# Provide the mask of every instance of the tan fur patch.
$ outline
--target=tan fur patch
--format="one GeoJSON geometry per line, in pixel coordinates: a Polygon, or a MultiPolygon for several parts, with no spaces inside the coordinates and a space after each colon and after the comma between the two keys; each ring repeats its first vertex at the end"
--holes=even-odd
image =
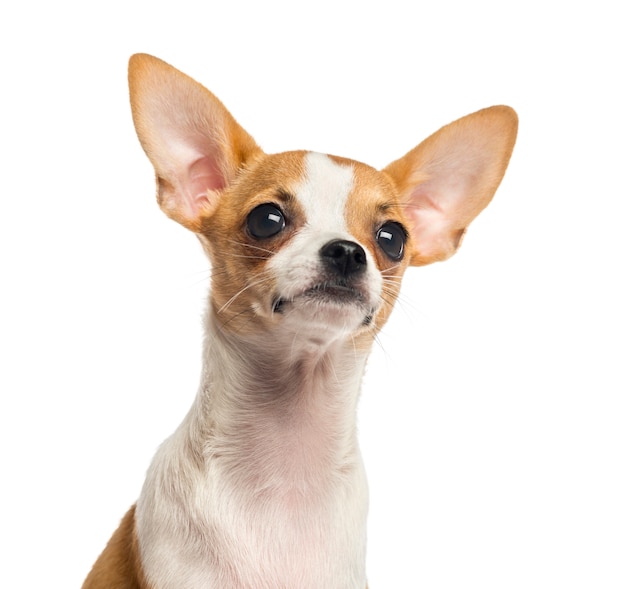
{"type": "Polygon", "coordinates": [[[150,589],[145,579],[140,560],[135,527],[135,506],[132,506],[123,519],[82,585],[82,589],[150,589]]]}

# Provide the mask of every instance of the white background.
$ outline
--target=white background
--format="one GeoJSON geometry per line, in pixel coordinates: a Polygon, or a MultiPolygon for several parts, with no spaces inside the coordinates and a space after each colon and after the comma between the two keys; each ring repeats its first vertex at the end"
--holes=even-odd
{"type": "Polygon", "coordinates": [[[132,52],[153,52],[212,89],[267,152],[304,148],[344,155],[381,167],[451,120],[491,104],[511,104],[520,115],[520,134],[509,170],[491,206],[471,227],[460,253],[447,263],[409,271],[400,304],[372,356],[358,418],[371,488],[368,566],[371,589],[625,588],[626,584],[626,426],[624,236],[626,100],[624,22],[618,2],[396,2],[135,2],[104,4],[62,1],[5,3],[0,10],[0,140],[2,177],[0,200],[0,498],[0,587],[78,587],[128,506],[136,499],[146,468],[157,445],[174,429],[191,403],[199,377],[200,321],[210,271],[193,236],[161,214],[155,203],[152,170],[136,139],[128,106],[125,65],[132,52]]]}

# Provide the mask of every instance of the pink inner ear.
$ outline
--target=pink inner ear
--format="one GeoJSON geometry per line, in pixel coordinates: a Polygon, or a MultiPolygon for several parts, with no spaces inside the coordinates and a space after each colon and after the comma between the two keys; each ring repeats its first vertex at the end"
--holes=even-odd
{"type": "Polygon", "coordinates": [[[457,244],[449,244],[449,237],[451,230],[451,217],[427,191],[420,187],[413,192],[410,206],[406,207],[405,211],[411,225],[410,229],[413,237],[416,249],[421,259],[431,261],[438,259],[444,259],[453,254],[457,244]]]}
{"type": "Polygon", "coordinates": [[[187,203],[190,211],[194,217],[198,215],[203,207],[204,208],[209,201],[209,193],[222,190],[226,185],[226,180],[223,173],[215,159],[211,157],[201,157],[191,164],[188,171],[188,188],[185,192],[187,193],[187,203]]]}

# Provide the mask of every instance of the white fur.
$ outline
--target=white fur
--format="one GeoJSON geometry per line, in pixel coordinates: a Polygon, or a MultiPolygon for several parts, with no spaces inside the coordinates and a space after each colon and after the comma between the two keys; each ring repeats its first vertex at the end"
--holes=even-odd
{"type": "Polygon", "coordinates": [[[137,508],[137,526],[145,573],[154,589],[365,589],[365,553],[367,486],[356,437],[356,405],[367,353],[354,350],[350,337],[363,321],[368,307],[378,306],[382,280],[372,262],[358,285],[365,293],[364,305],[300,304],[296,296],[310,286],[320,272],[319,248],[330,239],[352,239],[343,215],[353,183],[352,170],[316,153],[307,155],[306,176],[295,194],[306,212],[307,223],[270,262],[281,296],[295,299],[268,334],[245,337],[217,329],[213,312],[207,313],[202,381],[194,405],[176,432],[160,448],[150,468],[137,508]]]}
{"type": "Polygon", "coordinates": [[[366,251],[368,262],[366,270],[358,285],[366,296],[363,308],[339,306],[334,310],[325,306],[319,323],[310,316],[310,307],[303,308],[304,318],[296,303],[285,323],[291,324],[298,334],[297,344],[306,346],[311,338],[318,342],[321,330],[329,343],[353,333],[364,320],[364,316],[379,306],[382,289],[382,276],[373,263],[373,257],[367,250],[367,246],[361,243],[349,232],[346,221],[346,210],[354,181],[352,168],[348,165],[337,164],[326,155],[312,152],[306,155],[306,176],[296,190],[296,196],[305,211],[307,223],[289,243],[272,258],[268,266],[275,277],[279,294],[286,299],[292,299],[311,287],[322,271],[321,262],[318,253],[323,245],[333,240],[342,239],[358,243],[366,251]]]}
{"type": "Polygon", "coordinates": [[[349,234],[345,220],[345,211],[347,202],[354,183],[353,171],[351,166],[338,164],[325,154],[310,152],[305,156],[306,176],[296,189],[296,195],[306,214],[307,220],[307,225],[315,230],[330,233],[335,233],[345,238],[352,238],[349,234]]]}

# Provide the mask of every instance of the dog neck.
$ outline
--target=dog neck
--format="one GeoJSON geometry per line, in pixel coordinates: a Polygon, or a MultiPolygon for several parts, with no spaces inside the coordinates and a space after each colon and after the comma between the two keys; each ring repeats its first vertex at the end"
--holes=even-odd
{"type": "MultiPolygon", "coordinates": [[[[340,338],[329,342],[295,342],[292,337],[277,337],[275,332],[241,336],[222,328],[214,312],[210,309],[207,315],[202,380],[198,396],[192,410],[193,430],[204,434],[194,441],[203,446],[203,452],[240,462],[250,469],[250,465],[266,466],[268,478],[278,470],[286,474],[289,464],[296,466],[300,477],[309,472],[313,481],[324,471],[344,470],[356,457],[356,408],[367,352],[354,347],[352,340],[340,338]]],[[[229,473],[238,472],[237,465],[230,463],[224,470],[229,473]]]]}
{"type": "Polygon", "coordinates": [[[347,340],[337,339],[315,349],[310,344],[299,348],[287,338],[268,333],[242,336],[223,328],[211,309],[206,317],[206,335],[201,385],[193,405],[180,427],[161,447],[150,468],[136,512],[141,552],[149,581],[168,575],[175,581],[162,587],[297,587],[360,588],[365,585],[365,534],[367,506],[367,484],[356,437],[356,406],[367,353],[347,340]],[[195,581],[181,585],[181,576],[195,581]]]}

